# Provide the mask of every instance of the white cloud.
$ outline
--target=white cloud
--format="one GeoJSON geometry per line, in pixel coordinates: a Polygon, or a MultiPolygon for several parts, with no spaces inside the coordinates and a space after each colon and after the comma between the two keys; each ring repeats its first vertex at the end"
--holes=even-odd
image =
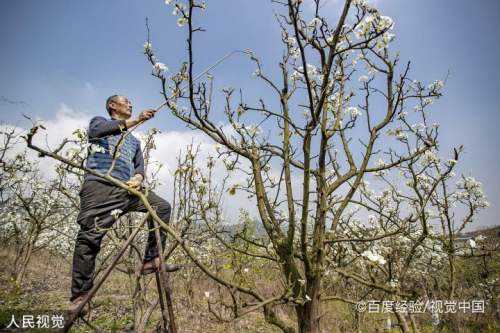
{"type": "MultiPolygon", "coordinates": [[[[35,138],[34,143],[43,148],[47,148],[51,150],[55,149],[66,138],[71,138],[74,131],[79,128],[86,128],[90,120],[90,115],[77,111],[62,102],[53,119],[45,120],[41,119],[40,121],[46,129],[42,131],[41,128],[35,138]]],[[[54,175],[54,166],[58,163],[54,160],[48,157],[41,159],[37,157],[35,151],[30,151],[29,155],[35,158],[38,158],[40,162],[40,168],[45,176],[49,178],[54,175]]],[[[30,128],[26,128],[27,131],[30,128]]]]}
{"type": "MultiPolygon", "coordinates": [[[[40,128],[33,141],[38,146],[45,148],[54,149],[61,143],[63,139],[71,137],[74,130],[78,128],[82,128],[86,127],[90,119],[88,115],[76,111],[62,102],[54,118],[49,120],[38,119],[34,119],[37,123],[41,123],[46,129],[40,128]]],[[[27,152],[28,156],[31,160],[35,160],[39,162],[39,167],[45,177],[49,178],[54,175],[54,167],[57,162],[49,157],[40,158],[34,150],[28,149],[27,152]]],[[[8,153],[10,157],[22,152],[27,149],[26,141],[20,138],[8,153]]],[[[2,124],[2,128],[15,128],[17,135],[26,135],[32,124],[26,120],[23,127],[16,126],[9,124],[2,124]]]]}
{"type": "MultiPolygon", "coordinates": [[[[221,184],[226,174],[226,170],[223,164],[218,160],[214,142],[206,135],[198,131],[187,130],[185,131],[173,131],[162,133],[157,135],[155,140],[156,148],[151,154],[152,161],[156,161],[162,163],[163,167],[159,173],[159,178],[162,184],[155,192],[161,196],[166,198],[171,201],[173,194],[174,173],[177,166],[177,159],[180,153],[185,154],[188,146],[191,145],[198,148],[197,160],[201,170],[206,163],[209,156],[215,157],[215,166],[212,178],[213,184],[221,184]]],[[[246,209],[252,214],[257,213],[255,201],[247,198],[247,194],[238,190],[234,196],[224,195],[224,210],[227,223],[236,223],[241,208],[246,209]]],[[[240,172],[235,172],[231,177],[228,183],[230,185],[239,182],[243,182],[245,176],[240,172]]]]}

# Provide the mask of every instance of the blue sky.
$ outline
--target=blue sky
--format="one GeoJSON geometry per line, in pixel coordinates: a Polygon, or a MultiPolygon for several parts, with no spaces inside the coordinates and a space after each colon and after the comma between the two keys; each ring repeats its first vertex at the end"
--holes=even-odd
{"type": "MultiPolygon", "coordinates": [[[[105,98],[115,92],[129,95],[136,110],[161,104],[158,82],[150,76],[150,67],[142,53],[142,46],[146,38],[145,17],[149,17],[153,44],[160,60],[175,70],[185,57],[185,31],[176,25],[171,6],[166,6],[162,0],[80,1],[55,0],[39,1],[0,1],[0,42],[2,49],[0,56],[0,121],[26,126],[20,113],[25,113],[51,120],[63,104],[72,110],[90,116],[103,114],[105,98]]],[[[461,171],[473,175],[485,185],[485,191],[492,205],[489,210],[481,215],[480,225],[498,224],[500,196],[500,159],[499,155],[500,137],[497,133],[500,123],[500,36],[500,2],[496,0],[469,1],[461,0],[420,1],[390,0],[377,0],[376,5],[383,14],[394,18],[397,38],[392,48],[399,50],[403,61],[412,60],[412,77],[427,82],[443,78],[450,72],[445,91],[445,96],[435,104],[431,115],[441,124],[441,148],[445,151],[454,145],[463,144],[465,149],[461,171]]],[[[246,0],[209,0],[207,12],[197,20],[207,31],[197,36],[196,65],[200,71],[230,50],[252,48],[263,60],[264,69],[274,72],[281,53],[278,27],[273,16],[273,7],[269,1],[246,0]]],[[[230,86],[244,88],[247,96],[254,98],[270,96],[263,87],[250,77],[255,67],[242,57],[234,57],[215,70],[216,82],[219,87],[230,86]]],[[[154,125],[165,131],[184,131],[184,126],[165,111],[157,116],[154,125]]],[[[323,9],[326,17],[337,17],[340,0],[325,1],[323,9]]]]}

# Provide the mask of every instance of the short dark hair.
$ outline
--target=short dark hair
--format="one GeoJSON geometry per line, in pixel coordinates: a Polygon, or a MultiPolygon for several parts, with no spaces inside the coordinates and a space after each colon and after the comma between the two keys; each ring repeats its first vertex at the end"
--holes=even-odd
{"type": "Polygon", "coordinates": [[[113,95],[107,98],[106,103],[106,109],[108,112],[110,116],[111,114],[110,103],[113,102],[115,102],[117,97],[121,96],[119,95],[115,95],[117,94],[113,95]]]}

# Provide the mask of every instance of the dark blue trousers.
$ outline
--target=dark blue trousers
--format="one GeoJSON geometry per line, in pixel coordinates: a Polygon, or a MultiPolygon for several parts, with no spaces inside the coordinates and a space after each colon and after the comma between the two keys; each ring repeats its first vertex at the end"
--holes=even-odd
{"type": "MultiPolygon", "coordinates": [[[[139,199],[125,190],[113,185],[94,180],[85,180],[80,193],[80,211],[76,222],[81,226],[76,239],[73,258],[72,273],[71,300],[87,292],[92,288],[94,275],[96,257],[100,250],[102,240],[106,233],[105,229],[109,229],[116,220],[110,213],[114,210],[118,209],[122,211],[121,215],[131,211],[140,212],[146,212],[147,210],[139,199]]],[[[148,195],[149,202],[156,211],[159,217],[167,224],[170,220],[171,206],[167,201],[150,191],[148,195]]],[[[153,220],[149,218],[148,223],[149,231],[144,261],[149,261],[158,256],[158,252],[153,220]]],[[[166,232],[160,228],[161,247],[165,248],[166,232]]]]}

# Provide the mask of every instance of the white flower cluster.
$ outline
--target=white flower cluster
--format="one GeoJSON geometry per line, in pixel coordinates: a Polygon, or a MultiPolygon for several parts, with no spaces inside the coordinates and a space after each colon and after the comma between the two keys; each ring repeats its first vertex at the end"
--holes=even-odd
{"type": "Polygon", "coordinates": [[[440,80],[437,80],[432,83],[428,85],[428,89],[432,92],[437,93],[444,87],[444,82],[440,80]]]}
{"type": "MultiPolygon", "coordinates": [[[[394,27],[394,22],[390,17],[386,16],[382,16],[377,12],[373,12],[373,13],[366,15],[363,20],[359,23],[355,32],[356,37],[360,39],[367,38],[372,31],[375,30],[375,32],[379,33],[386,30],[392,30],[394,27]]],[[[389,43],[394,38],[394,34],[387,34],[386,37],[382,36],[382,40],[385,40],[386,43],[389,43]]]]}
{"type": "Polygon", "coordinates": [[[114,219],[118,219],[121,213],[122,215],[123,211],[119,209],[115,209],[111,211],[110,214],[114,219]]]}
{"type": "MultiPolygon", "coordinates": [[[[317,67],[311,64],[307,64],[307,74],[310,80],[315,81],[322,79],[322,76],[319,71],[317,67]]],[[[291,78],[294,81],[301,79],[304,75],[304,69],[301,65],[299,68],[292,73],[291,78]]]]}
{"type": "Polygon", "coordinates": [[[105,153],[105,151],[104,147],[101,146],[96,144],[91,144],[89,148],[90,153],[93,154],[98,152],[101,153],[105,153]]]}
{"type": "Polygon", "coordinates": [[[288,55],[294,59],[298,59],[300,56],[300,49],[296,46],[297,40],[293,37],[289,36],[287,32],[282,32],[282,38],[283,42],[287,45],[288,49],[288,55]]]}
{"type": "Polygon", "coordinates": [[[373,9],[368,3],[366,0],[353,0],[352,3],[354,5],[360,7],[364,9],[373,9]]]}
{"type": "Polygon", "coordinates": [[[181,27],[185,25],[188,21],[185,17],[180,17],[179,19],[178,17],[177,24],[180,28],[181,27]]]}
{"type": "Polygon", "coordinates": [[[414,131],[419,132],[425,132],[425,131],[427,127],[424,123],[416,123],[418,124],[414,124],[411,126],[414,131]]]}
{"type": "MultiPolygon", "coordinates": [[[[177,20],[177,24],[179,27],[183,27],[188,21],[188,16],[187,18],[188,13],[186,7],[182,2],[178,1],[173,4],[174,8],[171,15],[178,16],[180,17],[177,20]]],[[[195,7],[197,7],[203,10],[205,10],[207,6],[205,1],[195,4],[195,7]]],[[[165,4],[169,5],[172,4],[173,0],[165,0],[165,4]]]]}
{"type": "Polygon", "coordinates": [[[453,195],[457,200],[462,201],[468,201],[477,208],[486,208],[490,205],[482,189],[482,184],[473,177],[465,177],[457,183],[457,188],[462,191],[456,191],[453,195]]]}
{"type": "Polygon", "coordinates": [[[164,64],[160,62],[156,62],[153,67],[155,72],[159,75],[163,72],[168,71],[168,67],[164,64]]]}
{"type": "Polygon", "coordinates": [[[388,189],[384,189],[379,195],[375,195],[373,196],[373,200],[377,201],[380,206],[385,210],[390,207],[393,208],[395,207],[391,207],[392,202],[391,199],[391,191],[388,189]]]}
{"type": "Polygon", "coordinates": [[[395,35],[391,33],[387,32],[385,32],[382,36],[381,38],[377,39],[376,47],[380,50],[388,47],[389,43],[393,41],[395,37],[395,35]]]}
{"type": "Polygon", "coordinates": [[[353,118],[357,118],[357,117],[362,115],[362,113],[358,108],[354,107],[350,106],[352,107],[348,107],[345,111],[346,114],[351,114],[349,115],[353,118]]]}
{"type": "MultiPolygon", "coordinates": [[[[375,176],[382,177],[386,175],[388,173],[387,170],[381,170],[376,172],[375,171],[375,176]]],[[[386,166],[386,165],[385,161],[381,158],[379,158],[379,160],[377,162],[377,167],[381,167],[382,168],[386,166]]]]}
{"type": "Polygon", "coordinates": [[[481,234],[482,235],[478,235],[475,239],[476,242],[481,242],[487,239],[486,238],[485,236],[481,234]]]}
{"type": "Polygon", "coordinates": [[[434,163],[439,163],[440,160],[438,156],[431,150],[426,150],[422,156],[421,162],[422,166],[427,166],[434,163]]]}
{"type": "Polygon", "coordinates": [[[151,42],[147,41],[148,42],[145,42],[143,46],[145,54],[146,53],[147,53],[151,51],[152,50],[152,46],[151,42]]]}
{"type": "Polygon", "coordinates": [[[290,48],[290,53],[289,51],[290,56],[294,59],[298,59],[300,56],[301,55],[300,50],[298,47],[293,47],[295,48],[290,48]]]}
{"type": "Polygon", "coordinates": [[[75,138],[80,141],[84,141],[87,140],[87,135],[85,130],[81,128],[78,128],[72,133],[75,138]]]}
{"type": "Polygon", "coordinates": [[[367,82],[369,81],[369,77],[367,75],[363,75],[359,77],[358,81],[361,82],[367,82]]]}
{"type": "Polygon", "coordinates": [[[291,46],[295,45],[296,41],[297,40],[293,37],[288,36],[288,37],[285,38],[285,42],[290,46],[291,46]]]}
{"type": "Polygon", "coordinates": [[[386,262],[385,258],[384,258],[379,254],[371,251],[371,250],[367,250],[362,253],[362,256],[373,262],[377,263],[381,265],[384,265],[386,262]]]}
{"type": "Polygon", "coordinates": [[[417,184],[418,187],[428,192],[432,189],[433,185],[433,179],[425,174],[426,173],[421,173],[416,176],[417,184]]]}
{"type": "Polygon", "coordinates": [[[387,29],[393,29],[394,27],[394,23],[392,19],[390,17],[386,16],[380,16],[379,18],[378,16],[377,27],[376,25],[377,32],[380,32],[387,29]]]}
{"type": "Polygon", "coordinates": [[[424,107],[432,104],[435,101],[431,98],[424,98],[422,101],[422,103],[424,107]]]}
{"type": "Polygon", "coordinates": [[[322,20],[320,18],[316,17],[314,18],[308,23],[308,27],[313,28],[317,26],[320,26],[322,24],[322,20]]]}
{"type": "Polygon", "coordinates": [[[473,239],[469,239],[468,244],[469,242],[469,246],[473,249],[477,247],[476,241],[473,239]]]}

